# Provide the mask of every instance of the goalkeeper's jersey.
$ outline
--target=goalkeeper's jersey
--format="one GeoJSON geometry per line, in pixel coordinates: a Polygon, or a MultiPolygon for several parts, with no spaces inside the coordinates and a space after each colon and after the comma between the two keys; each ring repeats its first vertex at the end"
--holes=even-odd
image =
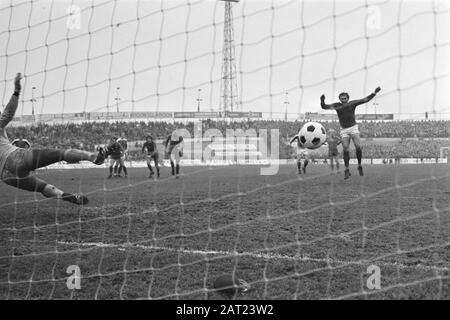
{"type": "Polygon", "coordinates": [[[19,148],[11,144],[8,138],[6,131],[6,126],[13,118],[18,105],[18,96],[13,95],[10,100],[0,118],[0,179],[4,168],[6,161],[10,154],[19,148]]]}

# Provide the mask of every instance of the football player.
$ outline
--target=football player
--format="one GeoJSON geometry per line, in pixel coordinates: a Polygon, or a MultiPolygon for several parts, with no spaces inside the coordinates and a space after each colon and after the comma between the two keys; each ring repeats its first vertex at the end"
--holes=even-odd
{"type": "Polygon", "coordinates": [[[179,135],[175,130],[171,135],[168,136],[165,143],[165,147],[166,153],[169,157],[172,171],[172,175],[175,175],[178,180],[180,168],[180,159],[183,155],[183,137],[179,135]]]}
{"type": "Polygon", "coordinates": [[[120,177],[121,177],[121,173],[123,169],[126,178],[127,176],[127,169],[124,163],[127,158],[128,154],[128,143],[126,138],[121,138],[117,139],[117,141],[122,147],[124,151],[121,157],[121,161],[116,161],[116,163],[114,169],[115,176],[120,177]]]}
{"type": "Polygon", "coordinates": [[[334,129],[329,129],[328,132],[326,142],[328,145],[329,154],[328,155],[330,160],[331,172],[333,175],[334,173],[334,165],[333,161],[335,161],[336,165],[337,173],[339,173],[338,151],[337,147],[342,141],[340,137],[336,132],[334,129]]]}
{"type": "Polygon", "coordinates": [[[13,118],[17,109],[18,103],[18,99],[21,89],[21,74],[17,73],[14,82],[15,91],[0,117],[0,179],[5,183],[16,188],[33,192],[40,192],[44,197],[61,199],[78,205],[82,205],[88,203],[88,198],[82,194],[74,194],[65,192],[37,177],[32,172],[35,170],[61,161],[65,161],[69,163],[76,163],[80,161],[90,161],[98,165],[103,164],[105,157],[105,153],[103,149],[99,149],[98,154],[83,151],[74,149],[65,150],[59,149],[46,149],[20,148],[10,143],[6,131],[6,126],[13,118]]]}
{"type": "Polygon", "coordinates": [[[150,172],[149,178],[152,178],[154,174],[151,164],[152,159],[154,162],[157,173],[157,177],[159,178],[160,176],[159,161],[159,156],[156,144],[153,139],[152,135],[147,135],[146,138],[146,142],[143,144],[142,151],[145,155],[146,153],[146,160],[148,168],[150,172]]]}
{"type": "Polygon", "coordinates": [[[296,141],[297,143],[296,148],[297,146],[296,153],[296,158],[297,162],[298,174],[302,174],[302,170],[304,175],[305,173],[306,175],[306,168],[309,163],[310,158],[311,158],[310,154],[308,151],[301,143],[298,134],[291,139],[290,144],[291,144],[296,141]],[[303,168],[302,165],[302,161],[303,163],[303,168]]]}
{"type": "MultiPolygon", "coordinates": [[[[113,136],[112,136],[110,140],[110,143],[106,146],[105,151],[106,149],[106,155],[109,155],[110,160],[109,167],[109,174],[108,179],[111,179],[113,175],[113,169],[116,162],[118,162],[121,166],[123,163],[122,157],[124,152],[122,145],[117,142],[117,137],[113,136]]],[[[126,176],[126,171],[124,171],[125,173],[125,178],[126,176]]]]}
{"type": "Polygon", "coordinates": [[[348,179],[350,177],[349,164],[350,155],[349,150],[350,142],[352,139],[355,146],[358,163],[358,171],[360,176],[363,176],[363,170],[361,162],[362,158],[362,150],[360,142],[360,133],[355,118],[355,110],[357,106],[368,102],[374,98],[381,88],[377,87],[373,93],[362,99],[349,101],[349,94],[345,92],[339,93],[339,102],[328,105],[325,102],[325,95],[322,94],[320,98],[321,102],[321,108],[327,110],[335,110],[337,113],[339,122],[341,127],[341,131],[345,169],[345,175],[344,179],[348,179]]]}
{"type": "Polygon", "coordinates": [[[31,148],[31,144],[28,140],[21,138],[17,139],[15,139],[12,143],[12,145],[17,146],[15,147],[26,149],[31,148]]]}

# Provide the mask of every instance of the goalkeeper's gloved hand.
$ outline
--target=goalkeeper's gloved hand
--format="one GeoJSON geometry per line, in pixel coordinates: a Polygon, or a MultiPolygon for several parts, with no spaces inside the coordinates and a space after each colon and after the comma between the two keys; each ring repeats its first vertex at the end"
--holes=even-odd
{"type": "Polygon", "coordinates": [[[22,78],[22,77],[21,73],[17,73],[17,74],[14,80],[14,85],[15,89],[14,92],[16,93],[20,93],[21,89],[21,85],[20,81],[22,78]]]}
{"type": "Polygon", "coordinates": [[[320,97],[321,101],[325,100],[325,96],[323,93],[320,97]]]}
{"type": "Polygon", "coordinates": [[[381,92],[381,88],[379,87],[377,87],[374,92],[375,92],[376,95],[380,90],[381,92]]]}

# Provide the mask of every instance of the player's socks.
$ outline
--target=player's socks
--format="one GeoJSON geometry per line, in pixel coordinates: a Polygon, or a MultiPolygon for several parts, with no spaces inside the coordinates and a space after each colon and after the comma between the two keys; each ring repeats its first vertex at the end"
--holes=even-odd
{"type": "Polygon", "coordinates": [[[62,198],[64,194],[65,193],[61,190],[50,184],[46,184],[43,188],[42,190],[39,190],[45,197],[50,198],[62,198]]]}
{"type": "MultiPolygon", "coordinates": [[[[121,166],[119,169],[120,172],[120,168],[122,168],[124,173],[125,177],[127,177],[127,168],[125,166],[121,166]]],[[[120,176],[120,173],[119,174],[120,176]]]]}
{"type": "Polygon", "coordinates": [[[113,173],[113,168],[111,165],[109,168],[109,174],[108,179],[110,179],[112,177],[113,173]]]}
{"type": "Polygon", "coordinates": [[[358,165],[358,171],[360,176],[364,176],[363,169],[361,165],[358,165]]]}
{"type": "Polygon", "coordinates": [[[159,167],[156,168],[157,172],[157,176],[159,179],[160,175],[160,172],[159,167]]]}
{"type": "Polygon", "coordinates": [[[359,148],[356,148],[356,155],[359,167],[360,165],[361,167],[362,157],[362,151],[361,147],[357,147],[359,148]]]}
{"type": "Polygon", "coordinates": [[[174,161],[170,161],[172,173],[172,175],[175,175],[175,166],[173,162],[174,161]]]}
{"type": "Polygon", "coordinates": [[[344,151],[343,154],[345,167],[348,169],[349,165],[350,155],[349,151],[344,151]]]}
{"type": "Polygon", "coordinates": [[[180,167],[180,166],[178,163],[176,166],[176,175],[179,175],[180,167]]]}
{"type": "Polygon", "coordinates": [[[301,174],[301,162],[297,162],[298,173],[301,174]]]}
{"type": "Polygon", "coordinates": [[[351,175],[349,169],[347,168],[346,167],[345,172],[344,180],[348,179],[350,176],[351,175]]]}

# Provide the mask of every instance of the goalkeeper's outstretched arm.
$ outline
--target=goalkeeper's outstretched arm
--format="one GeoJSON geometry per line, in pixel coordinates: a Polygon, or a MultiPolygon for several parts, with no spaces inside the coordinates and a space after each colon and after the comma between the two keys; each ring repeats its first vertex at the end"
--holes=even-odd
{"type": "Polygon", "coordinates": [[[3,113],[1,114],[0,121],[0,128],[2,129],[6,127],[9,122],[13,119],[18,106],[18,97],[20,93],[21,89],[21,86],[20,81],[22,77],[20,73],[17,73],[16,78],[15,76],[14,83],[15,89],[13,94],[11,97],[9,102],[5,108],[3,113]]]}

